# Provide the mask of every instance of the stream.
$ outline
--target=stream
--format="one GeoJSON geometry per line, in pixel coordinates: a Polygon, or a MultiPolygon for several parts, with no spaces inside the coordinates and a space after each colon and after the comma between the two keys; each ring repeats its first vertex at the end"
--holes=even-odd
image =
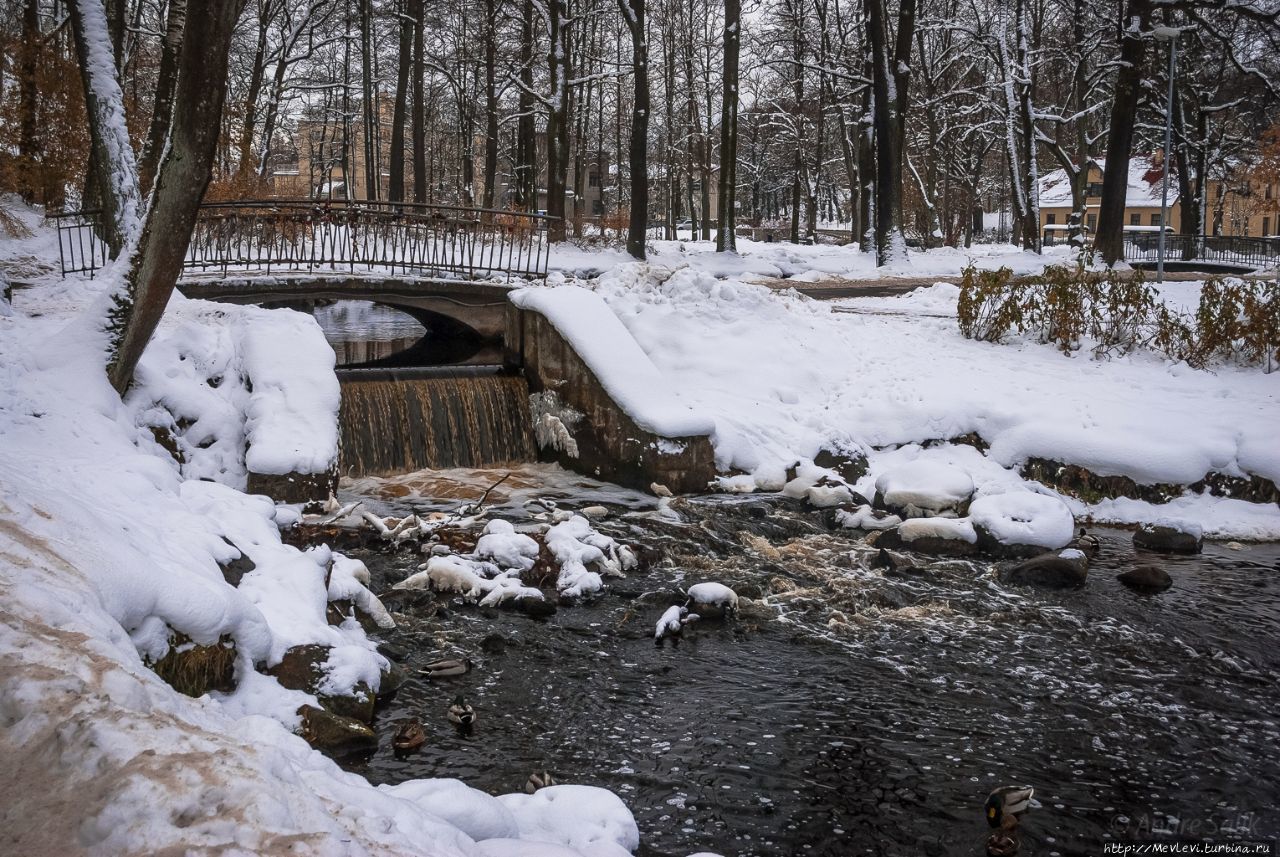
{"type": "MultiPolygon", "coordinates": [[[[1142,556],[1167,568],[1175,586],[1160,595],[1138,595],[1114,579],[1136,561],[1130,532],[1098,528],[1102,546],[1082,590],[1048,591],[1001,586],[988,562],[922,559],[920,571],[896,572],[873,566],[878,552],[853,533],[827,531],[821,513],[776,495],[719,495],[679,499],[659,509],[656,499],[541,464],[506,471],[456,470],[343,480],[341,501],[360,499],[380,515],[455,509],[510,472],[485,505],[520,528],[533,525],[525,500],[551,497],[565,510],[603,504],[611,513],[594,527],[643,551],[648,567],[607,583],[603,595],[540,620],[443,596],[396,615],[401,627],[390,637],[412,677],[379,714],[380,750],[344,764],[379,784],[419,777],[455,777],[493,794],[520,790],[531,771],[548,768],[558,782],[597,785],[616,791],[633,811],[641,831],[640,855],[683,855],[705,849],[725,855],[979,855],[986,839],[982,802],[996,785],[1032,784],[1038,801],[1022,823],[1022,855],[1100,854],[1106,841],[1167,836],[1262,838],[1280,835],[1280,653],[1275,644],[1280,617],[1280,545],[1207,545],[1199,557],[1142,556]],[[695,622],[678,645],[654,646],[653,623],[684,587],[703,580],[723,581],[747,597],[739,620],[695,622]],[[419,751],[399,758],[389,746],[397,719],[420,716],[430,738],[419,751]],[[417,674],[422,664],[441,657],[469,657],[476,669],[459,678],[431,681],[417,674]],[[444,711],[459,692],[477,709],[477,728],[465,738],[449,728],[444,711]]],[[[348,549],[367,563],[379,593],[417,569],[420,554],[348,549]]]]}

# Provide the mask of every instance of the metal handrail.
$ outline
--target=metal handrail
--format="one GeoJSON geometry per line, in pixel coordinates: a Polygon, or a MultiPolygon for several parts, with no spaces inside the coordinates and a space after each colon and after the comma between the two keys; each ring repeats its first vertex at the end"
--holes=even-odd
{"type": "MultiPolygon", "coordinates": [[[[223,273],[344,270],[375,270],[422,279],[508,281],[514,277],[537,279],[546,277],[549,258],[548,215],[451,205],[357,200],[261,199],[201,203],[184,262],[186,270],[223,273]]],[[[58,228],[61,273],[94,273],[108,261],[97,209],[51,215],[58,228]]]]}

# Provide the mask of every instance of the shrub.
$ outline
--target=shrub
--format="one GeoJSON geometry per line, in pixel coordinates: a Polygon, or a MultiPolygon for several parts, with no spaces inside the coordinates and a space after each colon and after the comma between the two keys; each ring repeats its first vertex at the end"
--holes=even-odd
{"type": "Polygon", "coordinates": [[[1138,272],[1131,279],[1112,271],[1088,271],[1083,268],[1049,267],[1040,275],[1013,280],[1011,270],[979,271],[970,265],[964,272],[958,304],[959,328],[967,338],[999,343],[1012,335],[1029,335],[1068,354],[1089,342],[1095,357],[1126,354],[1142,347],[1201,368],[1219,360],[1262,366],[1267,373],[1280,366],[1280,284],[1211,278],[1205,282],[1196,314],[1190,316],[1168,306],[1138,272]]]}

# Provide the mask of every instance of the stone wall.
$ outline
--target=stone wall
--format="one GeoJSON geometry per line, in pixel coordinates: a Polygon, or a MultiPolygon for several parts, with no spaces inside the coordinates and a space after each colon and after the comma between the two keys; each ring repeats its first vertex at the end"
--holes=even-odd
{"type": "Polygon", "coordinates": [[[656,481],[678,494],[705,491],[716,474],[713,449],[709,436],[666,438],[640,428],[612,398],[592,371],[544,315],[512,306],[507,307],[506,360],[510,366],[522,369],[529,383],[536,435],[542,456],[575,471],[645,491],[656,481]]]}

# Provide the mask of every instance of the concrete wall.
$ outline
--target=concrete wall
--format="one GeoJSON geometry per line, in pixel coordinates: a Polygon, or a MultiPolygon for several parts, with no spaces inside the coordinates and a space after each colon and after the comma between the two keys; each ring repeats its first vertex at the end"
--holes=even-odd
{"type": "Polygon", "coordinates": [[[535,432],[542,456],[579,472],[645,491],[656,481],[678,494],[704,491],[716,474],[713,449],[708,436],[664,438],[640,428],[607,393],[597,377],[549,321],[538,312],[507,307],[507,362],[524,370],[534,401],[535,432]],[[556,420],[562,425],[573,442],[567,446],[553,437],[556,420]]]}

